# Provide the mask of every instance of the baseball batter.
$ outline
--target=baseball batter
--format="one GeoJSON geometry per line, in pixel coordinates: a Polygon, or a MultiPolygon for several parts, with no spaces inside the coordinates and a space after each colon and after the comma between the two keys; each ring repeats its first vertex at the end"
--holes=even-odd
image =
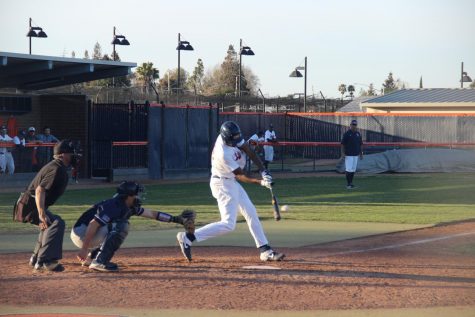
{"type": "Polygon", "coordinates": [[[192,261],[191,246],[194,241],[199,242],[231,232],[235,229],[238,211],[243,215],[248,225],[251,234],[254,239],[256,246],[260,251],[260,260],[265,261],[281,261],[286,255],[274,251],[270,246],[264,232],[255,207],[238,181],[248,183],[257,184],[268,188],[272,187],[272,178],[268,171],[264,169],[262,163],[243,138],[239,127],[235,122],[227,121],[222,124],[219,135],[215,143],[212,154],[212,164],[210,184],[212,195],[217,201],[221,217],[221,221],[209,224],[196,230],[194,234],[181,232],[176,235],[182,252],[186,259],[192,261]],[[262,180],[246,176],[243,172],[245,161],[243,152],[248,155],[259,168],[262,176],[262,180]]]}

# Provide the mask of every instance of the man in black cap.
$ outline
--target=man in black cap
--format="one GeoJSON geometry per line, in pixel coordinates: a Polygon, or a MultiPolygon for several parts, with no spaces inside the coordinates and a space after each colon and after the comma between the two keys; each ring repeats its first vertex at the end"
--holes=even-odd
{"type": "Polygon", "coordinates": [[[363,159],[362,143],[362,137],[359,131],[357,131],[357,120],[352,120],[349,130],[345,132],[341,141],[341,157],[345,159],[345,168],[347,184],[347,189],[352,189],[356,186],[353,185],[353,178],[357,168],[358,158],[363,159]]]}
{"type": "Polygon", "coordinates": [[[25,195],[29,195],[28,200],[25,204],[25,208],[30,209],[28,215],[23,221],[39,226],[40,231],[36,245],[30,260],[30,265],[38,270],[45,269],[51,271],[62,271],[64,267],[58,262],[62,257],[62,251],[63,237],[65,229],[65,222],[57,215],[55,215],[48,210],[64,192],[68,183],[68,177],[67,168],[76,164],[78,155],[75,150],[70,140],[63,140],[55,145],[54,150],[54,159],[44,166],[37,174],[28,187],[25,195]]]}

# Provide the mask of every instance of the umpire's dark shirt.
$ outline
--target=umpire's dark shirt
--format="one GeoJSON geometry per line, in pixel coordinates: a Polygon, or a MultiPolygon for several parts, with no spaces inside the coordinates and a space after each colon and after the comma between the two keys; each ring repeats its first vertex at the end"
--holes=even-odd
{"type": "Polygon", "coordinates": [[[357,156],[361,153],[362,139],[360,132],[357,131],[353,132],[350,128],[343,136],[341,143],[344,147],[345,151],[345,155],[350,156],[357,156]]]}
{"type": "Polygon", "coordinates": [[[45,208],[47,208],[55,203],[58,198],[63,194],[67,186],[69,178],[67,172],[67,168],[61,160],[55,159],[50,162],[43,167],[37,174],[30,184],[27,190],[34,197],[36,188],[39,186],[43,187],[45,190],[45,208]]]}

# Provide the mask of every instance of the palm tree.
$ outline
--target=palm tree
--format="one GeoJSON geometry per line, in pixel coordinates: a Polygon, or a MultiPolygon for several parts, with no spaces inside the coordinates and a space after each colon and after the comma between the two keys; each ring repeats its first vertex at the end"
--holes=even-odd
{"type": "Polygon", "coordinates": [[[342,95],[341,100],[343,100],[343,97],[344,95],[347,90],[346,85],[344,84],[340,84],[340,87],[339,85],[338,89],[341,94],[342,95]]]}
{"type": "Polygon", "coordinates": [[[349,85],[348,87],[348,91],[350,94],[351,99],[353,100],[353,99],[355,88],[353,85],[349,85]]]}
{"type": "Polygon", "coordinates": [[[150,86],[155,80],[159,78],[159,70],[154,67],[152,62],[147,62],[142,64],[136,68],[136,74],[137,80],[141,82],[144,89],[144,92],[148,93],[148,90],[150,86]]]}

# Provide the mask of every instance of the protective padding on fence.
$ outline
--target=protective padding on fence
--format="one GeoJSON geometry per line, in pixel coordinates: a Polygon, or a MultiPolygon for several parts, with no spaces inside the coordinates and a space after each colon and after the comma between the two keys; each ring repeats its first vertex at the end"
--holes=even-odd
{"type": "MultiPolygon", "coordinates": [[[[280,113],[276,114],[258,113],[234,113],[226,112],[220,114],[220,122],[231,120],[239,124],[245,138],[248,138],[258,130],[267,130],[269,122],[273,124],[278,140],[302,142],[339,142],[343,134],[349,127],[351,120],[356,119],[358,123],[358,127],[365,143],[372,142],[404,142],[409,143],[414,142],[458,144],[475,142],[475,115],[457,114],[384,114],[350,113],[341,114],[337,113],[280,113]]],[[[336,147],[300,147],[286,146],[284,150],[287,157],[337,158],[340,154],[340,149],[336,147]]],[[[382,144],[380,149],[373,147],[371,151],[384,151],[387,147],[382,144]]]]}

